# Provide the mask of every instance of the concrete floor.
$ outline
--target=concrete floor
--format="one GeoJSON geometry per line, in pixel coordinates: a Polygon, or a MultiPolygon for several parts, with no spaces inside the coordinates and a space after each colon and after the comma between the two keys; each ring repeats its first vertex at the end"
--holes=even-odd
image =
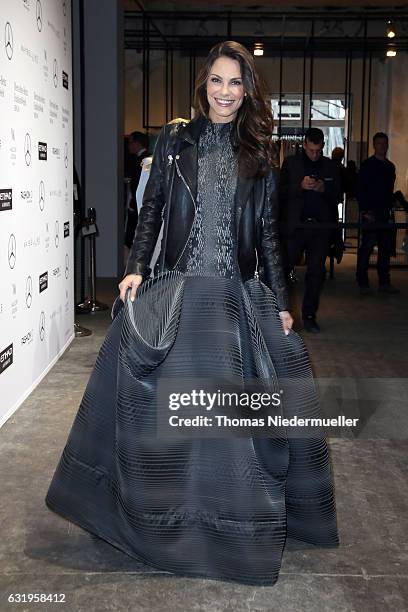
{"type": "MultiPolygon", "coordinates": [[[[322,328],[321,335],[302,334],[309,348],[314,372],[322,389],[331,381],[331,391],[346,382],[364,395],[348,395],[344,401],[366,416],[360,433],[345,432],[345,438],[330,438],[330,445],[334,470],[341,546],[336,550],[313,550],[291,544],[285,550],[279,581],[274,587],[258,587],[189,578],[180,578],[148,568],[49,511],[44,504],[44,497],[70,428],[109,321],[108,313],[78,317],[78,322],[93,329],[93,336],[76,340],[38,387],[0,431],[1,486],[0,517],[2,527],[0,548],[1,612],[12,610],[118,611],[169,612],[253,612],[257,611],[312,612],[376,612],[408,610],[408,489],[407,485],[408,429],[407,425],[408,331],[407,305],[408,287],[408,270],[395,271],[392,281],[403,290],[400,296],[359,297],[354,282],[354,257],[349,255],[337,270],[335,280],[326,282],[319,318],[322,328]],[[65,604],[14,604],[6,602],[10,593],[65,593],[65,604]]],[[[112,301],[114,283],[105,283],[98,298],[112,301]]],[[[328,391],[324,402],[339,402],[338,396],[328,391]]]]}

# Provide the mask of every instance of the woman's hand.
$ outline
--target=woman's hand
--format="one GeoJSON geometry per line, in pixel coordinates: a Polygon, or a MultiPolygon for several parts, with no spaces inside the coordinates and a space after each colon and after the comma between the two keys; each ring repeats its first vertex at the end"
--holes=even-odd
{"type": "Polygon", "coordinates": [[[291,328],[292,328],[293,324],[293,319],[289,311],[282,311],[278,313],[280,317],[282,322],[283,329],[286,335],[288,335],[291,328]]]}
{"type": "Polygon", "coordinates": [[[120,299],[124,302],[127,289],[131,287],[131,294],[130,298],[133,303],[136,295],[136,291],[139,286],[142,282],[143,278],[142,275],[136,274],[130,274],[126,276],[119,284],[120,295],[120,299]]]}

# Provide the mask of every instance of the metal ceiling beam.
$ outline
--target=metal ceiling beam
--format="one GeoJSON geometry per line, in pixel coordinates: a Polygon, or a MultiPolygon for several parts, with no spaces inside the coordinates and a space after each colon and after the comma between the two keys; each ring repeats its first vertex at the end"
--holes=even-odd
{"type": "MultiPolygon", "coordinates": [[[[389,40],[383,37],[366,37],[360,37],[313,37],[313,46],[316,51],[333,50],[339,52],[343,49],[363,50],[365,44],[368,50],[381,52],[386,50],[390,45],[389,40]]],[[[208,51],[209,47],[225,39],[224,36],[199,37],[188,35],[168,35],[167,40],[168,47],[175,50],[202,49],[208,51]]],[[[284,40],[285,53],[289,51],[301,51],[310,47],[312,39],[305,37],[286,36],[284,40]]],[[[281,46],[281,36],[271,37],[256,37],[263,42],[265,53],[269,51],[275,51],[279,53],[281,46]]],[[[135,47],[142,45],[141,33],[128,31],[126,35],[127,46],[131,45],[135,47]]],[[[400,37],[391,44],[398,50],[406,50],[408,46],[408,37],[400,37]]],[[[239,36],[235,35],[233,39],[247,46],[253,46],[255,36],[239,36]]],[[[165,49],[158,37],[150,34],[150,49],[165,49]]]]}
{"type": "MultiPolygon", "coordinates": [[[[138,6],[140,13],[136,13],[138,18],[143,18],[148,20],[149,24],[160,36],[166,44],[168,43],[165,36],[154,22],[153,19],[148,11],[146,11],[142,4],[139,0],[134,0],[135,4],[138,6]]],[[[125,18],[128,18],[128,10],[125,14],[125,18]]],[[[131,11],[130,15],[134,16],[136,14],[131,11]]]]}
{"type": "MultiPolygon", "coordinates": [[[[264,11],[260,12],[250,11],[220,11],[216,10],[204,11],[146,11],[141,8],[150,19],[168,21],[194,21],[206,19],[216,21],[231,19],[233,21],[257,21],[262,18],[269,21],[280,20],[284,17],[289,21],[294,21],[327,20],[329,16],[346,21],[358,21],[363,18],[369,21],[386,21],[390,18],[401,20],[408,20],[408,6],[406,7],[391,7],[388,9],[381,8],[381,10],[360,8],[344,10],[344,9],[339,10],[328,7],[323,7],[319,10],[314,9],[309,11],[302,9],[292,11],[288,10],[282,11],[264,11]]],[[[125,18],[130,19],[136,19],[140,18],[139,12],[125,11],[125,18]]]]}

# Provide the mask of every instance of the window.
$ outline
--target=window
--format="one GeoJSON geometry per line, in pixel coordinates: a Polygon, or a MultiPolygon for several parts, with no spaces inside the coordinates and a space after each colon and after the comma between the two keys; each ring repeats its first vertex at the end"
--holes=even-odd
{"type": "Polygon", "coordinates": [[[279,105],[279,95],[274,94],[270,96],[272,110],[274,118],[274,134],[278,135],[280,118],[281,135],[301,137],[309,126],[309,115],[311,111],[311,126],[321,128],[325,136],[325,143],[324,154],[330,157],[332,150],[336,147],[344,147],[347,124],[347,115],[345,107],[344,96],[337,94],[314,94],[310,105],[310,95],[286,94],[281,97],[281,105],[279,105]]]}
{"type": "MultiPolygon", "coordinates": [[[[281,114],[282,120],[289,121],[297,120],[301,120],[302,104],[302,99],[282,99],[281,108],[281,114]]],[[[279,118],[279,98],[272,98],[272,109],[274,117],[279,118]]]]}
{"type": "Polygon", "coordinates": [[[345,119],[345,109],[343,101],[340,99],[316,99],[312,98],[312,121],[325,121],[336,122],[345,119]]]}

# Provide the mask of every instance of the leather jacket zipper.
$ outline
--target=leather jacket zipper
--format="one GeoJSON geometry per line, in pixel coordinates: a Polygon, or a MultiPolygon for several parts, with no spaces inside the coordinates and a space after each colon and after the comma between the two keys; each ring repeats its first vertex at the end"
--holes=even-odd
{"type": "MultiPolygon", "coordinates": [[[[177,161],[180,155],[176,155],[175,160],[175,165],[178,176],[180,177],[188,191],[191,197],[194,206],[195,214],[197,210],[195,200],[192,193],[190,188],[180,170],[177,161]]],[[[186,238],[185,244],[176,262],[172,268],[173,269],[176,267],[184,252],[188,243],[190,236],[192,232],[194,221],[195,216],[194,216],[187,239],[186,238]]]]}
{"type": "MultiPolygon", "coordinates": [[[[256,268],[254,274],[254,278],[259,278],[258,259],[257,245],[255,244],[256,263],[256,268]]],[[[264,222],[264,218],[262,216],[261,220],[262,226],[262,232],[263,230],[264,222]]]]}

